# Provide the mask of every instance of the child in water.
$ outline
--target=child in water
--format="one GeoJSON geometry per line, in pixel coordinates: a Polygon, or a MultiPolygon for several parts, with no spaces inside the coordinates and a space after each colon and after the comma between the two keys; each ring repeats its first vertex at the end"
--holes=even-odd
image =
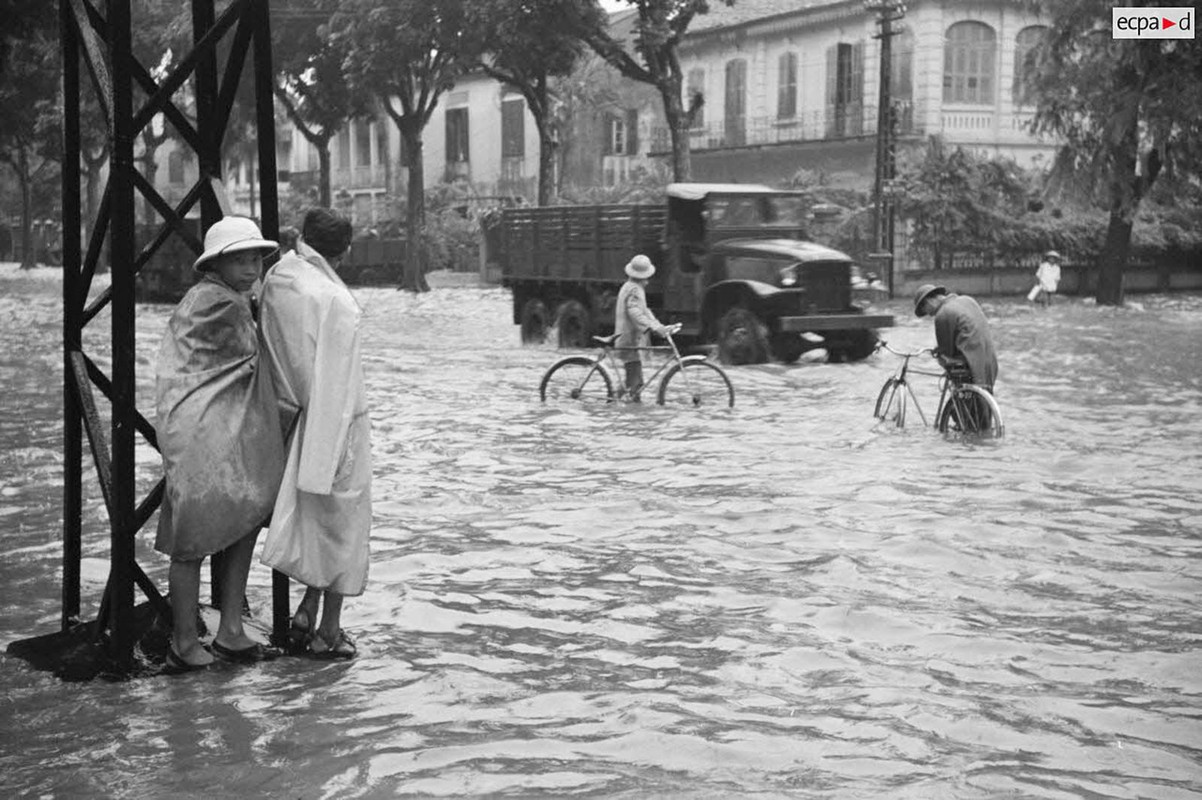
{"type": "Polygon", "coordinates": [[[206,232],[204,251],[193,266],[201,276],[174,310],[159,352],[156,373],[156,432],[166,474],[166,489],[160,513],[155,548],[170,557],[169,587],[174,629],[166,663],[173,672],[201,669],[215,661],[213,653],[234,661],[259,661],[277,654],[248,637],[242,623],[243,600],[257,532],[271,513],[283,472],[284,454],[277,405],[268,370],[260,368],[259,341],[248,292],[260,276],[263,256],[275,250],[277,243],[263,239],[257,225],[247,218],[225,217],[206,232]],[[221,554],[218,564],[221,619],[210,650],[199,642],[197,620],[201,562],[205,557],[221,554]]]}

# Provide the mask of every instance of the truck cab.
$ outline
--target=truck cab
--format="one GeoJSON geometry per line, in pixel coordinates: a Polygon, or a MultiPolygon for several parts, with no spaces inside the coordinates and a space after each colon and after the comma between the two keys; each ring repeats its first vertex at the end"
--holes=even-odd
{"type": "Polygon", "coordinates": [[[870,302],[885,293],[879,282],[866,277],[845,253],[805,240],[810,200],[802,193],[781,191],[758,185],[677,183],[669,185],[665,248],[668,263],[660,287],[664,317],[685,326],[682,332],[716,344],[726,363],[758,363],[772,357],[790,364],[808,350],[822,346],[833,361],[861,359],[872,353],[877,340],[874,329],[893,325],[893,316],[864,314],[870,302]]]}

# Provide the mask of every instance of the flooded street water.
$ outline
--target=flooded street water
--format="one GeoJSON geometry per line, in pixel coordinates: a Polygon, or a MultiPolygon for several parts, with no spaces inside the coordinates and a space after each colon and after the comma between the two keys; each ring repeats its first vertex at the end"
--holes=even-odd
{"type": "MultiPolygon", "coordinates": [[[[343,617],[361,652],[349,665],[297,659],[125,682],[64,683],[9,656],[0,658],[0,772],[6,794],[35,797],[435,797],[1202,798],[1202,296],[1132,296],[1138,308],[1099,308],[1070,299],[1044,312],[1010,299],[982,299],[997,339],[1007,436],[999,442],[955,442],[915,425],[902,430],[874,426],[872,403],[898,359],[883,353],[857,364],[732,367],[736,407],[695,412],[625,405],[586,409],[540,405],[537,379],[558,354],[553,345],[521,348],[505,289],[459,288],[414,295],[382,289],[356,290],[366,316],[365,358],[373,425],[375,524],[368,592],[348,601],[343,617]]],[[[28,277],[0,274],[0,644],[52,631],[58,627],[61,547],[61,285],[50,276],[28,277]]],[[[85,478],[84,612],[93,616],[107,572],[108,530],[93,472],[85,478]]],[[[139,307],[140,408],[151,414],[154,354],[170,308],[139,307]]],[[[885,335],[900,350],[932,345],[934,331],[900,300],[889,305],[900,324],[885,335]]],[[[256,563],[248,595],[258,618],[270,618],[270,574],[256,563]]],[[[151,550],[153,524],[139,539],[139,563],[165,588],[167,560],[151,550]]],[[[158,455],[142,446],[140,486],[157,479],[158,455]]],[[[938,401],[933,378],[916,386],[928,417],[938,401]]],[[[90,347],[101,347],[107,313],[97,320],[90,347]]]]}

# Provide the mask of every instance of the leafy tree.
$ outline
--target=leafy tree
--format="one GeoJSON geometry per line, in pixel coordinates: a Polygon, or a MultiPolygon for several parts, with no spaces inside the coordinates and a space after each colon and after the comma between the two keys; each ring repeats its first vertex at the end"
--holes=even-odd
{"type": "Polygon", "coordinates": [[[350,42],[344,37],[331,36],[331,22],[340,5],[339,0],[293,0],[284,7],[273,12],[271,23],[276,76],[275,93],[286,113],[303,136],[318,152],[320,176],[318,184],[320,205],[327,207],[332,205],[329,143],[349,119],[363,112],[366,106],[366,97],[347,82],[344,70],[345,46],[350,42]]]}
{"type": "Polygon", "coordinates": [[[481,69],[496,80],[512,86],[522,94],[535,121],[540,141],[538,191],[538,205],[547,205],[553,198],[556,150],[562,133],[556,125],[554,79],[568,77],[580,59],[585,44],[563,27],[563,20],[568,13],[578,14],[592,26],[600,26],[601,10],[594,6],[580,7],[578,0],[483,0],[476,4],[492,44],[480,63],[481,69]]]}
{"type": "Polygon", "coordinates": [[[53,178],[61,156],[60,115],[54,100],[59,92],[60,63],[57,38],[51,15],[47,24],[29,20],[24,38],[4,39],[3,61],[0,67],[0,107],[5,110],[0,116],[0,162],[8,166],[16,179],[21,197],[21,213],[22,269],[37,266],[33,243],[33,219],[35,212],[35,192],[37,185],[53,178]]]}
{"type": "Polygon", "coordinates": [[[1202,81],[1202,49],[1190,40],[1131,40],[1111,38],[1111,4],[1091,0],[1058,0],[1039,4],[1051,21],[1051,34],[1032,63],[1032,96],[1036,109],[1033,129],[1058,136],[1064,143],[1056,163],[1060,170],[1087,174],[1107,201],[1109,219],[1098,278],[1097,301],[1106,304],[1123,303],[1122,275],[1129,254],[1133,226],[1141,203],[1163,171],[1176,171],[1196,177],[1202,172],[1202,81]]]}
{"type": "MultiPolygon", "coordinates": [[[[568,75],[553,78],[552,91],[555,101],[552,105],[553,125],[557,133],[556,159],[557,163],[555,193],[561,196],[574,188],[564,185],[565,177],[573,172],[569,166],[582,142],[578,141],[582,122],[599,109],[616,106],[621,95],[615,85],[621,78],[591,49],[568,75]]],[[[581,151],[582,156],[586,155],[587,145],[581,151]]]]}
{"type": "Polygon", "coordinates": [[[332,23],[333,38],[346,54],[345,67],[351,86],[373,94],[401,133],[403,159],[408,170],[406,220],[408,251],[402,275],[402,288],[423,292],[429,288],[424,275],[424,253],[421,243],[425,219],[422,133],[443,93],[478,62],[482,47],[481,16],[475,14],[472,5],[458,0],[392,0],[384,5],[377,0],[344,0],[332,23]]]}
{"type": "MultiPolygon", "coordinates": [[[[637,58],[610,34],[605,24],[597,24],[591,10],[596,8],[596,0],[580,0],[575,4],[575,12],[568,18],[571,30],[612,66],[628,78],[655,86],[661,96],[672,145],[672,164],[675,181],[688,181],[691,176],[689,129],[704,99],[697,95],[690,97],[687,107],[682,99],[683,78],[678,53],[679,45],[696,15],[709,13],[710,0],[629,0],[638,12],[633,45],[637,58]]],[[[734,0],[719,0],[728,6],[734,4],[734,0]]]]}

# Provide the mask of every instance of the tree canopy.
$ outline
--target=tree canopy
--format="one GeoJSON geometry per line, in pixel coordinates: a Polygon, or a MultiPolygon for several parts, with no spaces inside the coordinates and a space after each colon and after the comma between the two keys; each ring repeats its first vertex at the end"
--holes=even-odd
{"type": "Polygon", "coordinates": [[[331,24],[333,39],[345,54],[343,69],[351,88],[371,93],[400,130],[408,174],[406,221],[409,251],[401,286],[415,291],[428,288],[424,276],[424,253],[420,244],[424,222],[424,175],[421,136],[442,95],[477,63],[484,46],[484,32],[474,5],[460,0],[392,0],[384,5],[375,0],[343,0],[331,24]]]}
{"type": "MultiPolygon", "coordinates": [[[[691,176],[689,129],[703,98],[691,97],[687,108],[682,97],[683,79],[679,57],[679,47],[689,27],[697,15],[709,13],[710,0],[630,0],[637,11],[632,54],[622,41],[614,38],[606,24],[597,24],[587,10],[596,6],[596,0],[578,0],[576,13],[571,19],[574,32],[613,67],[630,79],[655,86],[661,95],[672,144],[672,162],[674,178],[679,181],[689,180],[691,176]]],[[[729,7],[735,0],[718,0],[729,7]]]]}
{"type": "Polygon", "coordinates": [[[1202,81],[1202,50],[1194,41],[1114,39],[1111,35],[1111,6],[1091,0],[1060,0],[1038,4],[1051,21],[1051,35],[1035,56],[1030,73],[1033,82],[1031,95],[1036,107],[1034,130],[1054,135],[1063,142],[1058,160],[1060,171],[1087,176],[1105,198],[1110,218],[1099,277],[1097,301],[1116,305],[1123,300],[1122,274],[1130,247],[1132,229],[1139,206],[1163,171],[1202,176],[1202,81]]]}

